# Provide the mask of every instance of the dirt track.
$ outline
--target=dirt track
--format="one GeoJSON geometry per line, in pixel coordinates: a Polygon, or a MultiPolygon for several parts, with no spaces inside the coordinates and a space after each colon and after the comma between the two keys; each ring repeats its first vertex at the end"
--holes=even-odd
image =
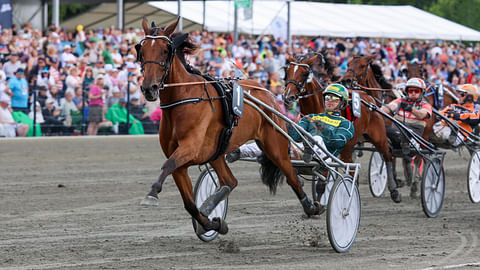
{"type": "MultiPolygon", "coordinates": [[[[133,137],[90,137],[23,139],[0,139],[0,269],[291,269],[445,269],[472,268],[480,266],[479,234],[480,230],[480,205],[473,205],[468,198],[466,182],[468,155],[448,152],[445,163],[446,183],[446,197],[440,216],[434,219],[426,218],[421,209],[420,200],[409,199],[406,187],[401,190],[405,200],[400,204],[395,204],[387,197],[373,199],[366,184],[368,153],[362,158],[361,188],[362,215],[359,233],[352,249],[347,254],[336,254],[330,246],[326,232],[325,216],[306,219],[300,205],[288,185],[281,186],[276,196],[270,196],[266,187],[261,184],[256,163],[238,162],[231,165],[240,184],[229,197],[229,210],[227,218],[230,232],[209,243],[201,242],[193,232],[191,220],[184,208],[175,184],[169,176],[160,197],[160,206],[156,208],[141,207],[139,203],[159,174],[161,165],[165,159],[155,136],[133,137]]],[[[198,167],[191,167],[190,174],[194,182],[199,173],[198,167]]]]}

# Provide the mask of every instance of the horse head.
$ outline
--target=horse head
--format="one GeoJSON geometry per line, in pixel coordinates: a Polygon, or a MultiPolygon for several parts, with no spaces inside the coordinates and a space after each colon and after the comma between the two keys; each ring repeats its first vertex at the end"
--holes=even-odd
{"type": "Polygon", "coordinates": [[[410,78],[415,77],[420,78],[424,80],[426,79],[427,72],[423,65],[425,65],[424,64],[423,60],[422,62],[418,62],[408,63],[407,68],[407,75],[406,73],[407,78],[410,78]]]}
{"type": "Polygon", "coordinates": [[[346,72],[340,80],[343,85],[348,88],[352,89],[358,84],[365,85],[370,66],[372,62],[376,55],[372,55],[370,56],[355,56],[350,60],[348,61],[347,68],[346,72]]]}
{"type": "Polygon", "coordinates": [[[141,89],[145,97],[149,101],[155,101],[159,95],[159,91],[163,89],[165,81],[169,73],[171,64],[175,53],[175,44],[172,42],[171,37],[178,23],[179,19],[172,23],[166,27],[158,27],[152,22],[151,28],[148,25],[147,19],[143,18],[142,25],[145,34],[145,38],[140,43],[135,46],[137,53],[137,61],[141,63],[142,71],[144,75],[144,80],[141,89]]]}
{"type": "Polygon", "coordinates": [[[323,88],[325,83],[329,81],[330,70],[327,68],[327,64],[324,55],[321,53],[316,53],[310,58],[301,57],[297,60],[289,55],[287,58],[288,64],[284,67],[285,71],[285,88],[283,98],[286,105],[289,106],[300,97],[312,93],[307,93],[308,91],[307,86],[315,80],[319,85],[319,87],[323,88]]]}

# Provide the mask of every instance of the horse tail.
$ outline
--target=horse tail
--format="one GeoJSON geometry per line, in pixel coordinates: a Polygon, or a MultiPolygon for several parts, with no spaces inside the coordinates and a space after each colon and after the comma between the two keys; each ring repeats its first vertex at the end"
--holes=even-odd
{"type": "Polygon", "coordinates": [[[276,192],[277,186],[282,183],[285,177],[281,170],[263,153],[261,153],[263,154],[257,158],[259,159],[257,159],[261,166],[260,168],[260,172],[262,180],[263,183],[268,186],[271,194],[275,194],[276,192]]]}

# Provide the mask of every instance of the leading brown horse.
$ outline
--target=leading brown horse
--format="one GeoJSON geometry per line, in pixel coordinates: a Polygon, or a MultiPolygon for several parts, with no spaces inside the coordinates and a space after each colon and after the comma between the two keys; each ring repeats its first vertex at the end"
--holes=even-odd
{"type": "MultiPolygon", "coordinates": [[[[298,100],[301,113],[306,115],[312,113],[317,113],[324,112],[324,107],[322,91],[326,86],[339,77],[334,74],[333,64],[329,58],[325,57],[324,53],[317,53],[313,57],[307,58],[301,58],[297,60],[291,57],[287,59],[290,63],[286,66],[286,77],[284,99],[288,106],[293,100],[298,100]]],[[[351,163],[355,145],[362,140],[364,134],[382,155],[386,163],[388,182],[388,186],[392,198],[396,203],[401,201],[394,178],[394,173],[392,163],[392,157],[386,135],[386,131],[383,117],[375,111],[371,111],[365,106],[361,106],[361,116],[353,122],[354,126],[354,136],[344,147],[340,154],[340,158],[345,162],[351,163]]],[[[362,99],[369,103],[376,103],[372,97],[361,91],[357,91],[362,99]]]]}
{"type": "MultiPolygon", "coordinates": [[[[224,113],[221,102],[225,97],[219,95],[213,86],[200,75],[189,72],[190,67],[185,63],[184,54],[192,54],[196,47],[188,38],[187,34],[173,35],[179,19],[165,27],[149,26],[145,18],[142,23],[146,37],[136,47],[144,76],[144,80],[141,89],[147,101],[155,101],[158,97],[164,109],[159,131],[160,144],[167,159],[161,168],[161,172],[157,182],[153,184],[151,190],[141,204],[146,205],[158,205],[158,195],[167,176],[172,175],[182,197],[185,209],[198,223],[197,234],[202,234],[206,231],[215,230],[224,235],[228,230],[226,222],[219,218],[208,219],[209,212],[237,186],[237,181],[225,161],[223,153],[217,152],[222,132],[225,128],[224,113]],[[196,206],[192,190],[192,184],[188,174],[188,166],[208,163],[214,168],[219,180],[220,186],[216,193],[209,197],[199,210],[196,206]]],[[[233,132],[226,152],[232,151],[249,140],[255,139],[265,153],[267,158],[286,176],[288,182],[300,201],[306,214],[310,216],[319,213],[319,205],[313,203],[302,189],[291,163],[289,155],[289,141],[277,130],[254,108],[246,105],[243,114],[233,132]]],[[[261,85],[251,80],[242,80],[237,82],[254,96],[270,106],[280,111],[272,94],[261,87],[261,85]]],[[[269,116],[282,128],[286,131],[286,123],[265,108],[265,113],[269,116]]],[[[280,178],[264,179],[273,193],[280,178]]]]}

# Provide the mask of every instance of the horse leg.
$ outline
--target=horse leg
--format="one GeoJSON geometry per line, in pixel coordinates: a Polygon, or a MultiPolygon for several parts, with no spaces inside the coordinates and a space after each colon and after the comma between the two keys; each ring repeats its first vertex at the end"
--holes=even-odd
{"type": "Polygon", "coordinates": [[[222,154],[217,160],[210,162],[218,177],[220,185],[217,191],[206,199],[203,203],[199,210],[201,214],[205,216],[209,216],[210,214],[222,200],[224,200],[237,185],[238,182],[233,175],[230,169],[227,165],[222,154]]]}
{"type": "Polygon", "coordinates": [[[195,157],[197,152],[195,147],[193,146],[187,147],[178,147],[174,152],[165,162],[162,166],[160,175],[157,181],[152,185],[151,190],[147,195],[141,202],[141,206],[142,205],[158,206],[158,195],[161,191],[165,180],[167,176],[171,174],[178,168],[184,165],[195,157]],[[192,148],[194,150],[188,150],[192,148]]]}
{"type": "Polygon", "coordinates": [[[286,178],[288,183],[296,194],[301,203],[305,213],[309,216],[321,214],[320,206],[318,202],[313,203],[303,190],[303,189],[292,166],[288,151],[288,140],[274,130],[275,134],[271,134],[268,132],[264,133],[265,136],[261,142],[261,147],[266,155],[273,163],[277,167],[282,171],[286,178]]]}
{"type": "Polygon", "coordinates": [[[210,230],[215,230],[222,234],[226,234],[228,231],[228,227],[226,223],[220,218],[215,218],[209,221],[208,217],[200,213],[200,212],[196,206],[193,195],[191,179],[188,175],[188,167],[182,167],[175,170],[172,174],[176,185],[181,194],[184,206],[188,213],[197,221],[197,225],[202,225],[197,227],[196,232],[198,234],[202,234],[210,230]]]}

